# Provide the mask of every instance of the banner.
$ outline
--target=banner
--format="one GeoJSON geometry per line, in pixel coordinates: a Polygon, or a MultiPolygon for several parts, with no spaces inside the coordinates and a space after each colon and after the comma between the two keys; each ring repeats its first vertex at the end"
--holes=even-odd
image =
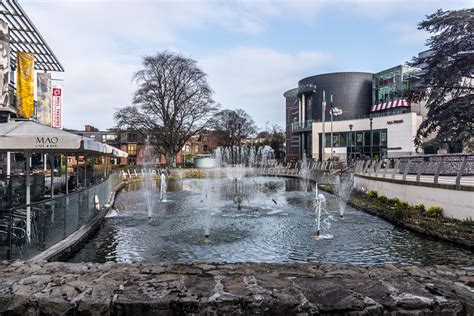
{"type": "Polygon", "coordinates": [[[63,90],[62,86],[56,85],[54,85],[52,89],[52,127],[62,129],[62,106],[63,90]]]}
{"type": "Polygon", "coordinates": [[[10,106],[9,101],[9,83],[10,61],[10,52],[9,35],[9,31],[8,24],[5,22],[0,20],[0,74],[1,86],[0,88],[1,92],[0,103],[0,107],[4,107],[8,108],[10,106]]]}
{"type": "Polygon", "coordinates": [[[26,118],[30,118],[34,112],[34,55],[30,53],[22,52],[17,52],[17,82],[18,104],[18,114],[22,117],[26,118]]]}
{"type": "Polygon", "coordinates": [[[48,126],[52,126],[52,106],[51,101],[52,97],[51,84],[51,73],[37,73],[37,103],[36,114],[38,123],[43,124],[48,126]]]}

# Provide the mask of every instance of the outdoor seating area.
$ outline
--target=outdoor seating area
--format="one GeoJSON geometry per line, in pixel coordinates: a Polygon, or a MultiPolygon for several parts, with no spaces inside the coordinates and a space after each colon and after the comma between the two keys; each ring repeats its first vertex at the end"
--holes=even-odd
{"type": "Polygon", "coordinates": [[[88,166],[85,162],[87,157],[126,157],[126,153],[88,138],[50,127],[28,120],[13,120],[0,124],[0,152],[7,153],[6,171],[0,180],[0,258],[26,257],[64,238],[74,231],[90,218],[97,206],[95,199],[100,200],[99,205],[104,205],[106,197],[111,188],[112,182],[107,165],[99,175],[94,170],[94,165],[88,166]],[[75,170],[68,167],[68,156],[84,156],[84,163],[81,167],[77,162],[75,170]],[[12,174],[11,165],[12,152],[21,157],[22,165],[16,164],[16,174],[12,174]],[[40,158],[40,165],[32,168],[33,155],[40,158]]]}

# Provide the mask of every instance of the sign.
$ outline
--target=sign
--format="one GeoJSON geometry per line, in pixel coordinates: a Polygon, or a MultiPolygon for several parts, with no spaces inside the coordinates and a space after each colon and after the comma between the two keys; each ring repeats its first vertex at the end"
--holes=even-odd
{"type": "Polygon", "coordinates": [[[51,86],[51,73],[37,73],[37,103],[36,114],[38,123],[49,126],[52,126],[52,106],[51,102],[52,97],[51,86]]]}
{"type": "Polygon", "coordinates": [[[398,124],[403,123],[403,119],[401,119],[397,120],[387,121],[387,124],[398,124]]]}
{"type": "Polygon", "coordinates": [[[0,20],[0,76],[1,84],[0,91],[1,89],[0,103],[0,107],[4,107],[8,108],[10,106],[9,101],[9,83],[10,61],[10,54],[9,31],[8,24],[5,22],[0,20]]]}
{"type": "Polygon", "coordinates": [[[17,81],[18,103],[18,114],[22,117],[29,118],[33,115],[34,111],[34,55],[30,53],[22,52],[17,52],[17,81]]]}
{"type": "Polygon", "coordinates": [[[38,148],[56,148],[59,140],[58,137],[36,137],[35,147],[38,148]]]}
{"type": "Polygon", "coordinates": [[[52,91],[52,127],[60,129],[62,129],[62,108],[63,88],[60,86],[53,86],[52,91]]]}
{"type": "Polygon", "coordinates": [[[387,150],[400,150],[403,148],[401,147],[388,147],[387,150]]]}

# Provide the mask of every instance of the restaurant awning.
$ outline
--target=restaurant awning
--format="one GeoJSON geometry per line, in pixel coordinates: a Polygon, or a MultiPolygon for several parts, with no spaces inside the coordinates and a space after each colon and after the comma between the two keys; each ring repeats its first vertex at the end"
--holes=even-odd
{"type": "Polygon", "coordinates": [[[27,120],[16,120],[0,124],[0,152],[10,151],[13,152],[20,152],[27,151],[39,153],[71,153],[104,155],[119,157],[128,157],[126,153],[110,146],[85,137],[27,120]]]}

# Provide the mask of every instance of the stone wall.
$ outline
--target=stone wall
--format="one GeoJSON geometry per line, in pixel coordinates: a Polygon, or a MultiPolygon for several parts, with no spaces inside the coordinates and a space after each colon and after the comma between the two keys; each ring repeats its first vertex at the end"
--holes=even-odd
{"type": "Polygon", "coordinates": [[[474,267],[437,267],[394,266],[390,265],[366,268],[347,264],[224,264],[144,263],[124,264],[117,263],[95,264],[90,263],[82,264],[34,262],[16,262],[10,265],[0,263],[0,315],[48,315],[52,314],[83,315],[169,315],[173,314],[214,315],[271,314],[275,315],[342,314],[386,314],[421,315],[432,314],[455,315],[474,315],[474,267]]]}

